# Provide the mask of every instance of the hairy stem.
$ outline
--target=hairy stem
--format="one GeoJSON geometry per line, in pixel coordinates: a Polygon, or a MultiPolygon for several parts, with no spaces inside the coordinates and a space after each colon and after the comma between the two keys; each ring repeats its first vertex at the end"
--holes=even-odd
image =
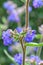
{"type": "Polygon", "coordinates": [[[29,0],[26,0],[26,20],[25,25],[27,29],[29,25],[29,13],[28,9],[29,5],[29,0]]]}
{"type": "Polygon", "coordinates": [[[25,54],[26,48],[24,46],[23,53],[23,64],[21,65],[25,65],[25,54]]]}
{"type": "Polygon", "coordinates": [[[24,39],[20,38],[20,41],[23,53],[23,58],[22,65],[25,65],[25,55],[26,47],[24,45],[23,40],[24,39]]]}

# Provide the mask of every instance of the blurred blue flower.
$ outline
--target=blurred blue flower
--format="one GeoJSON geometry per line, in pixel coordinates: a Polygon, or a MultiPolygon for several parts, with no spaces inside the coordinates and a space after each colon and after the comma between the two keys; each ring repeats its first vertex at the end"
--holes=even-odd
{"type": "Polygon", "coordinates": [[[41,0],[33,0],[33,6],[34,8],[38,8],[42,6],[43,6],[43,1],[41,0]]]}
{"type": "Polygon", "coordinates": [[[23,28],[22,30],[22,27],[17,27],[16,29],[18,33],[22,32],[23,28]]]}
{"type": "Polygon", "coordinates": [[[8,20],[9,21],[14,21],[12,22],[16,21],[14,22],[20,22],[20,18],[16,9],[15,10],[16,6],[17,5],[12,2],[12,1],[8,1],[4,3],[3,6],[7,11],[9,13],[8,20]]]}
{"type": "Polygon", "coordinates": [[[12,1],[6,1],[8,2],[4,2],[3,7],[6,9],[8,9],[10,5],[11,6],[13,4],[12,1]]]}
{"type": "Polygon", "coordinates": [[[12,11],[12,12],[8,17],[8,21],[11,21],[20,22],[20,19],[16,10],[12,11]]]}
{"type": "Polygon", "coordinates": [[[34,61],[38,64],[40,62],[40,58],[38,56],[32,55],[30,56],[30,60],[36,60],[34,61]]]}
{"type": "Polygon", "coordinates": [[[28,8],[29,13],[30,12],[32,11],[32,7],[30,5],[28,8]]]}
{"type": "Polygon", "coordinates": [[[26,42],[32,42],[35,37],[35,35],[36,31],[34,30],[30,31],[32,32],[27,32],[27,33],[24,39],[26,42]]]}
{"type": "Polygon", "coordinates": [[[2,36],[3,42],[5,46],[9,46],[8,45],[13,43],[14,41],[13,37],[11,37],[10,30],[9,28],[7,31],[3,31],[2,36]]]}
{"type": "Polygon", "coordinates": [[[37,52],[38,48],[39,47],[34,47],[34,52],[37,52]]]}
{"type": "Polygon", "coordinates": [[[15,8],[15,7],[16,6],[12,5],[8,7],[7,10],[8,12],[12,12],[15,8]]]}
{"type": "Polygon", "coordinates": [[[14,57],[14,59],[18,64],[19,65],[23,64],[22,63],[22,54],[18,53],[20,54],[16,54],[14,57]]]}
{"type": "Polygon", "coordinates": [[[9,46],[8,49],[9,52],[12,52],[13,48],[12,50],[12,46],[9,46]]]}

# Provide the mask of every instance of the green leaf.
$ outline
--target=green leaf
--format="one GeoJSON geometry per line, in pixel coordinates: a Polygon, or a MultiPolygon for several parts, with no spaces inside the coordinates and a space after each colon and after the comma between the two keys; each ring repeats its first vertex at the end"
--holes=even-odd
{"type": "Polygon", "coordinates": [[[25,46],[39,46],[37,47],[42,46],[43,46],[43,43],[36,43],[32,42],[30,43],[26,43],[25,46]]]}
{"type": "Polygon", "coordinates": [[[2,23],[1,25],[0,23],[0,29],[4,28],[3,27],[2,23]]]}
{"type": "Polygon", "coordinates": [[[30,62],[28,61],[29,62],[25,62],[25,65],[30,65],[30,62]]]}
{"type": "Polygon", "coordinates": [[[23,32],[19,34],[24,37],[25,35],[26,37],[26,31],[23,32]]]}
{"type": "Polygon", "coordinates": [[[37,34],[35,37],[36,39],[40,39],[41,38],[41,34],[37,34]]]}
{"type": "Polygon", "coordinates": [[[16,42],[17,41],[19,40],[19,34],[17,34],[13,35],[13,36],[16,42]]]}
{"type": "Polygon", "coordinates": [[[7,21],[5,17],[2,17],[2,22],[5,23],[7,22],[5,21],[7,21]]]}
{"type": "Polygon", "coordinates": [[[8,26],[3,24],[0,24],[0,30],[6,30],[8,26]]]}
{"type": "Polygon", "coordinates": [[[25,3],[27,1],[25,0],[20,0],[25,3]]]}

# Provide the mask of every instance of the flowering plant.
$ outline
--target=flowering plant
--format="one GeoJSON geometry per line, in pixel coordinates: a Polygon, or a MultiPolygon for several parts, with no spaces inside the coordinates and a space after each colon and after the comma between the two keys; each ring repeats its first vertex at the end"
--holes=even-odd
{"type": "MultiPolygon", "coordinates": [[[[17,23],[19,27],[18,27],[15,29],[14,30],[10,29],[3,31],[2,36],[2,38],[4,46],[8,46],[13,44],[13,46],[9,46],[11,47],[7,49],[11,51],[13,51],[11,50],[15,48],[16,51],[17,49],[18,51],[17,52],[19,52],[13,56],[15,57],[14,58],[9,54],[8,53],[4,48],[4,52],[9,59],[14,63],[10,65],[15,65],[13,64],[18,65],[43,65],[43,60],[40,59],[40,56],[43,44],[43,26],[42,24],[39,28],[39,32],[42,34],[36,34],[36,30],[32,30],[30,26],[29,17],[29,12],[33,11],[32,10],[32,8],[29,9],[31,10],[28,9],[29,7],[30,0],[20,0],[25,3],[23,7],[19,8],[16,7],[18,6],[11,1],[5,2],[3,5],[3,6],[7,11],[8,15],[7,20],[9,24],[10,20],[12,23],[12,21],[17,23]],[[34,51],[35,49],[36,55],[30,55],[30,56],[28,59],[26,52],[27,47],[34,47],[35,45],[34,51]],[[25,26],[23,27],[21,27],[20,16],[19,15],[23,12],[24,12],[25,9],[25,26]],[[35,42],[31,42],[35,39],[40,39],[40,42],[39,43],[35,42]],[[21,49],[20,52],[19,51],[20,47],[19,49],[17,47],[16,49],[17,46],[18,45],[20,44],[21,45],[22,51],[21,53],[21,49]],[[14,45],[15,47],[13,47],[14,45]],[[37,50],[36,48],[37,46],[37,50]],[[21,10],[20,11],[20,9],[21,9],[21,10]],[[40,50],[40,51],[39,52],[39,50],[40,50]]],[[[43,6],[43,1],[42,0],[38,1],[40,0],[33,0],[33,4],[32,2],[34,8],[38,8],[43,6]]],[[[5,18],[4,22],[6,20],[5,18]]],[[[33,51],[32,50],[32,52],[33,52],[33,51]]]]}

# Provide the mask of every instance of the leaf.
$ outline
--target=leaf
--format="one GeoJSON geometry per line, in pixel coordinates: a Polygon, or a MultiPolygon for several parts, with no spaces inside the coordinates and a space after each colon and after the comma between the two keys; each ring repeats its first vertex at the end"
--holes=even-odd
{"type": "Polygon", "coordinates": [[[41,34],[37,34],[35,37],[36,39],[40,39],[41,38],[41,34]]]}
{"type": "Polygon", "coordinates": [[[5,17],[2,17],[2,22],[5,23],[7,22],[5,21],[7,21],[5,17]]]}
{"type": "Polygon", "coordinates": [[[0,24],[0,30],[6,30],[8,26],[3,24],[0,24]]]}
{"type": "Polygon", "coordinates": [[[36,43],[32,42],[30,43],[26,43],[25,46],[39,46],[37,47],[42,46],[43,46],[43,43],[36,43]]]}
{"type": "Polygon", "coordinates": [[[25,35],[26,37],[26,31],[25,31],[20,34],[20,35],[24,37],[25,35]]]}
{"type": "Polygon", "coordinates": [[[13,35],[13,36],[16,42],[17,41],[19,40],[19,34],[17,34],[13,35]]]}
{"type": "Polygon", "coordinates": [[[30,65],[30,62],[28,61],[29,62],[25,62],[25,65],[30,65]]]}
{"type": "Polygon", "coordinates": [[[20,0],[25,3],[27,1],[25,0],[20,0]]]}

